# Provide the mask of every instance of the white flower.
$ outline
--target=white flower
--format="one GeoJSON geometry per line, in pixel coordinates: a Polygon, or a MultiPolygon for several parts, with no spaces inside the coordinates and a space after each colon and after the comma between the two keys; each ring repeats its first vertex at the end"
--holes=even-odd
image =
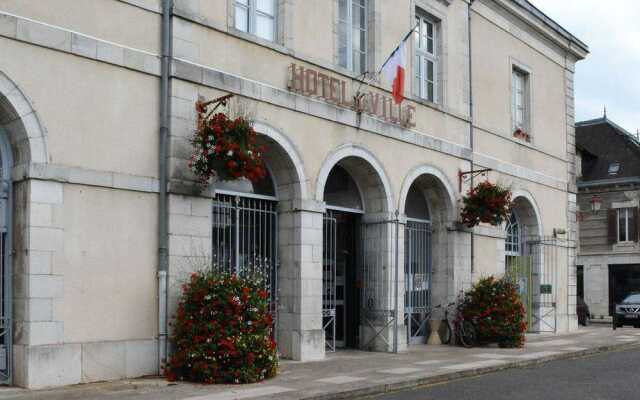
{"type": "Polygon", "coordinates": [[[227,153],[227,156],[231,157],[233,155],[233,151],[231,150],[230,149],[227,153]]]}

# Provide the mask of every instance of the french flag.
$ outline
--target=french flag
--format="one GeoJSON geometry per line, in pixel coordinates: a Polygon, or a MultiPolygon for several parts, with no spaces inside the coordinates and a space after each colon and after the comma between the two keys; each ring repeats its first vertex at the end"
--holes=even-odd
{"type": "Polygon", "coordinates": [[[392,82],[392,96],[396,104],[400,104],[404,99],[404,93],[406,69],[406,45],[407,35],[391,55],[382,68],[382,71],[388,81],[392,82]]]}

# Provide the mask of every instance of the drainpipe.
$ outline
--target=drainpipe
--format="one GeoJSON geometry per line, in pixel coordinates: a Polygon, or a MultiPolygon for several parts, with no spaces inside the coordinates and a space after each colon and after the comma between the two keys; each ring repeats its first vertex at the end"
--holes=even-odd
{"type": "MultiPolygon", "coordinates": [[[[470,0],[468,4],[468,46],[469,60],[468,64],[469,90],[469,136],[471,153],[470,164],[470,170],[473,171],[474,167],[473,159],[474,143],[474,124],[473,96],[472,73],[472,45],[471,22],[471,8],[474,0],[470,0]]],[[[473,231],[471,233],[470,253],[471,263],[470,269],[472,275],[475,268],[475,239],[473,231]]],[[[470,182],[472,188],[474,183],[473,173],[470,176],[470,182]]]]}
{"type": "Polygon", "coordinates": [[[158,271],[158,370],[160,374],[168,355],[168,343],[167,339],[168,325],[167,310],[168,288],[168,209],[167,205],[168,199],[167,191],[168,171],[168,144],[170,128],[170,85],[169,80],[172,46],[171,16],[173,5],[173,0],[162,0],[161,55],[160,116],[159,171],[159,193],[158,254],[159,260],[158,271]]]}

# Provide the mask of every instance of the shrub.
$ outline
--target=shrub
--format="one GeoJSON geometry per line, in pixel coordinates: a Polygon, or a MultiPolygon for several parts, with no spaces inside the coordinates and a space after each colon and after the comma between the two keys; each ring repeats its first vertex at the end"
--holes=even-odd
{"type": "Polygon", "coordinates": [[[273,319],[269,312],[268,295],[258,280],[211,272],[193,273],[189,282],[183,285],[183,294],[178,306],[171,342],[175,348],[165,369],[165,374],[168,380],[184,380],[207,383],[253,383],[275,376],[278,362],[276,344],[272,337],[273,329],[273,319]]]}
{"type": "Polygon", "coordinates": [[[477,330],[478,341],[484,342],[497,341],[501,347],[523,347],[527,326],[524,307],[518,292],[517,286],[505,278],[498,279],[491,277],[480,279],[471,289],[466,292],[459,306],[460,311],[465,320],[473,321],[477,330]]]}

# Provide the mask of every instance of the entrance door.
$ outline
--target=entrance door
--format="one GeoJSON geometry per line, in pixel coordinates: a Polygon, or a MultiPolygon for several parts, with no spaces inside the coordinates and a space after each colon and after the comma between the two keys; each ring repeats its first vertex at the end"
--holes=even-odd
{"type": "Polygon", "coordinates": [[[431,225],[429,221],[413,219],[408,219],[405,231],[405,323],[407,327],[408,344],[415,344],[425,343],[427,339],[427,321],[426,316],[430,306],[431,274],[431,225]]]}
{"type": "Polygon", "coordinates": [[[334,350],[338,348],[357,348],[359,339],[360,299],[356,281],[357,261],[357,243],[358,237],[357,230],[359,218],[358,214],[330,210],[325,217],[324,229],[323,296],[323,322],[328,350],[334,350]]]}

